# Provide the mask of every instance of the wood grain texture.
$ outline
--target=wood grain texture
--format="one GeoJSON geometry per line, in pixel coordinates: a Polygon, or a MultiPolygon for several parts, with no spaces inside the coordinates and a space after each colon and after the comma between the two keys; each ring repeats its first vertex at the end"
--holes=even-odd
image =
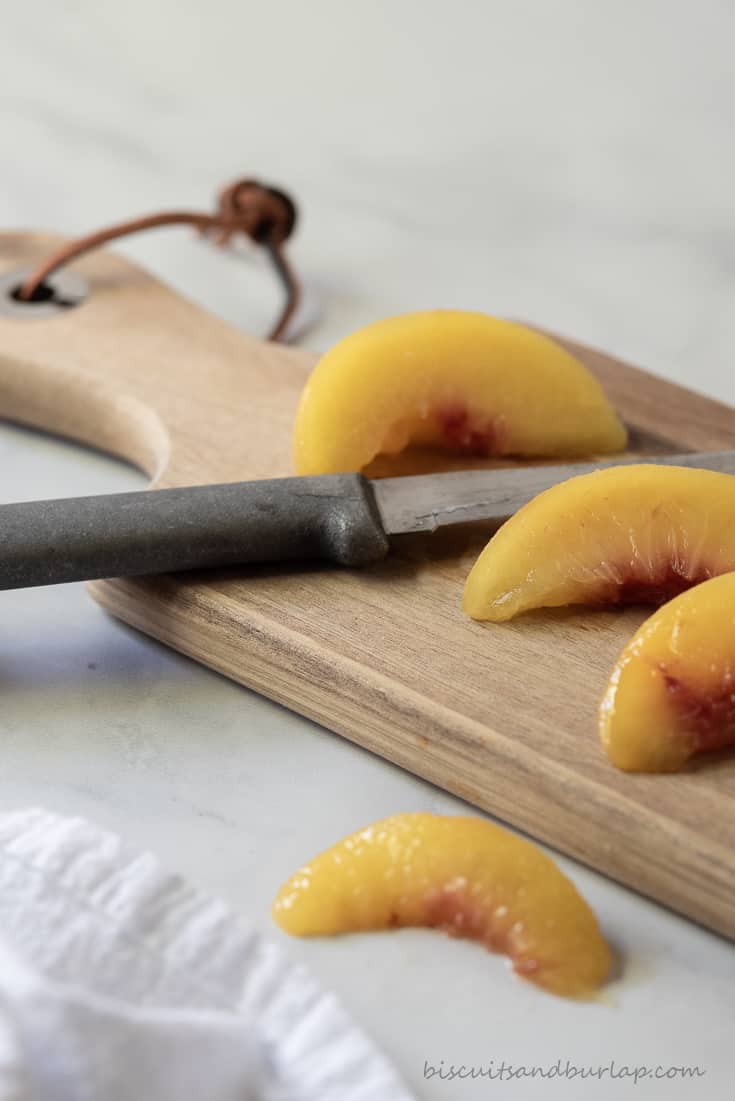
{"type": "MultiPolygon", "coordinates": [[[[387,560],[367,570],[352,572],[309,566],[95,583],[92,594],[119,618],[629,885],[728,936],[735,937],[735,757],[724,754],[698,761],[678,776],[623,775],[608,764],[598,744],[595,723],[597,703],[617,653],[644,617],[644,612],[545,611],[502,626],[471,623],[459,610],[463,581],[489,530],[477,524],[399,540],[387,560]]],[[[0,320],[0,414],[43,427],[126,457],[147,471],[157,487],[291,474],[290,432],[298,394],[315,357],[307,352],[267,345],[241,334],[177,296],[134,266],[108,252],[75,265],[92,284],[92,297],[80,308],[46,321],[0,320]]],[[[729,408],[563,339],[596,374],[636,435],[641,450],[735,448],[735,417],[729,408]]],[[[0,271],[24,267],[48,248],[52,239],[35,235],[0,236],[0,271]]]]}

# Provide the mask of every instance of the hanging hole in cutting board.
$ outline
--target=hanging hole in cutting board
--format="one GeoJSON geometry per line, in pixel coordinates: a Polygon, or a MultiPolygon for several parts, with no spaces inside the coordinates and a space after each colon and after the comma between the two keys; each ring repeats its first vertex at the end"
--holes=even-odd
{"type": "Polygon", "coordinates": [[[37,287],[31,299],[27,300],[22,297],[21,291],[26,279],[30,274],[30,268],[6,273],[0,280],[0,316],[20,320],[40,320],[49,318],[78,306],[85,300],[88,294],[88,285],[75,273],[64,270],[51,276],[37,287]]]}

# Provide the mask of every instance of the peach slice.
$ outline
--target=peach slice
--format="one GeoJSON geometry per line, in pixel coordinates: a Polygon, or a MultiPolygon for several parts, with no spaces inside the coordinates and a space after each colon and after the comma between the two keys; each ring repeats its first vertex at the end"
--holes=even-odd
{"type": "Polygon", "coordinates": [[[699,582],[735,568],[735,476],[700,469],[640,464],[605,469],[570,479],[538,495],[501,527],[478,557],[466,582],[462,607],[472,618],[500,622],[529,609],[577,604],[660,603],[699,582]]]}
{"type": "Polygon", "coordinates": [[[618,451],[625,447],[626,433],[598,382],[582,363],[550,339],[525,327],[478,313],[436,309],[382,320],[350,335],[323,356],[309,378],[298,409],[294,433],[295,466],[300,475],[362,470],[380,454],[396,454],[410,445],[434,447],[469,456],[518,455],[570,457],[618,451]]]}
{"type": "Polygon", "coordinates": [[[694,587],[663,606],[644,623],[619,655],[599,709],[599,735],[611,761],[622,770],[650,772],[675,771],[693,754],[735,744],[735,573],[726,573],[694,587]]]}
{"type": "Polygon", "coordinates": [[[551,859],[534,844],[483,819],[416,813],[395,815],[356,832],[317,857],[283,884],[274,902],[273,915],[280,927],[294,936],[315,936],[407,926],[436,927],[453,935],[479,941],[490,949],[510,955],[516,973],[557,994],[572,997],[588,996],[602,984],[610,969],[610,952],[591,909],[551,859]]]}

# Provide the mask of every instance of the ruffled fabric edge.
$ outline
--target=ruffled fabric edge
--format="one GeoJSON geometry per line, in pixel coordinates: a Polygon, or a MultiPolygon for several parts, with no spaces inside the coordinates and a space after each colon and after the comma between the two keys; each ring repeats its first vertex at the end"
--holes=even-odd
{"type": "MultiPolygon", "coordinates": [[[[352,1021],[333,995],[323,991],[303,966],[292,966],[278,946],[246,928],[226,904],[188,885],[181,877],[164,872],[155,856],[134,852],[115,835],[83,819],[63,817],[34,807],[0,816],[0,938],[34,979],[33,1000],[51,992],[87,1014],[115,1015],[142,1028],[197,1024],[229,1036],[232,1043],[257,1052],[259,1084],[252,1096],[274,1101],[407,1101],[411,1097],[386,1059],[352,1021]]],[[[5,1076],[8,1086],[0,1098],[25,1098],[15,1025],[0,1018],[0,1087],[5,1076]]],[[[6,1006],[12,1009],[13,989],[3,991],[6,1006]]],[[[2,970],[0,987],[13,981],[2,970]]],[[[18,1017],[27,1023],[39,1014],[18,1017]]]]}

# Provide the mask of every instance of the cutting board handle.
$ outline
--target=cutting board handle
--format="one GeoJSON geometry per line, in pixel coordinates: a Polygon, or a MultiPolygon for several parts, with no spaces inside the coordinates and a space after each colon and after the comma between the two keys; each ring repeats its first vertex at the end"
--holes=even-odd
{"type": "Polygon", "coordinates": [[[4,354],[0,346],[0,414],[3,418],[50,432],[117,456],[142,470],[154,481],[166,467],[170,448],[169,434],[160,417],[152,407],[115,386],[89,377],[80,372],[48,362],[19,359],[4,354]]]}
{"type": "MultiPolygon", "coordinates": [[[[5,317],[0,310],[0,416],[64,436],[115,455],[144,470],[156,487],[286,476],[293,473],[290,438],[295,410],[295,398],[315,358],[310,353],[257,339],[235,329],[184,298],[123,257],[101,249],[75,262],[68,272],[85,281],[89,292],[78,304],[53,313],[29,303],[5,317]]],[[[0,283],[20,277],[59,245],[60,239],[48,234],[0,234],[0,283]]]]}

